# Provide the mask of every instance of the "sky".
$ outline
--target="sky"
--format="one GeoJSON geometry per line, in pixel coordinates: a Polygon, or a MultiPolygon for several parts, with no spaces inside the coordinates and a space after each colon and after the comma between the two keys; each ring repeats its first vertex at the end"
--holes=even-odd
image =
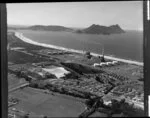
{"type": "Polygon", "coordinates": [[[143,6],[142,1],[118,1],[109,2],[111,1],[107,2],[64,2],[58,3],[54,2],[44,3],[11,3],[7,4],[7,21],[8,25],[57,25],[69,27],[74,27],[83,28],[88,27],[93,24],[96,24],[108,26],[116,24],[119,24],[123,29],[128,30],[142,30],[143,28],[143,6]]]}

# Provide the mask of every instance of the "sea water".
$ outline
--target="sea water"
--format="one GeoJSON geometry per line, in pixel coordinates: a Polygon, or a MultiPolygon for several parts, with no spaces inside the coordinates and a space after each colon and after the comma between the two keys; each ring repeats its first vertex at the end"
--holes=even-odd
{"type": "Polygon", "coordinates": [[[92,53],[102,54],[102,50],[104,49],[104,51],[105,55],[122,58],[125,59],[133,60],[141,62],[143,62],[143,32],[141,31],[126,31],[126,33],[118,34],[105,35],[89,34],[81,34],[70,32],[61,32],[43,31],[23,30],[22,30],[18,32],[22,32],[25,37],[29,38],[34,41],[41,43],[49,44],[63,47],[68,48],[79,50],[88,51],[94,52],[92,53]]]}

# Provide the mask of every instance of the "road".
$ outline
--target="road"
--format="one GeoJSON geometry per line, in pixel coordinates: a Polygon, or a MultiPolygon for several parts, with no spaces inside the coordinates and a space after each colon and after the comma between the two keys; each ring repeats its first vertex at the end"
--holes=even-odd
{"type": "Polygon", "coordinates": [[[20,85],[9,90],[9,92],[15,91],[15,90],[25,87],[29,85],[29,83],[25,83],[25,84],[20,85]]]}

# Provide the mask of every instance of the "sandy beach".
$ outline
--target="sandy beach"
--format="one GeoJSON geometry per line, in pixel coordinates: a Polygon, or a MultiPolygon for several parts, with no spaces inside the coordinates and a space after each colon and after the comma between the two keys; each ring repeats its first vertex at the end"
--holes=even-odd
{"type": "MultiPolygon", "coordinates": [[[[15,32],[15,36],[22,40],[23,41],[27,43],[34,44],[34,45],[43,46],[44,47],[57,49],[67,51],[79,53],[84,54],[82,53],[86,53],[84,51],[80,50],[76,50],[68,48],[66,48],[58,46],[48,44],[40,43],[34,41],[30,39],[25,37],[22,33],[18,32],[15,32]]],[[[119,58],[108,56],[105,55],[106,60],[107,59],[114,60],[126,63],[133,64],[141,66],[143,66],[143,63],[141,62],[129,60],[124,59],[120,58],[119,58]]],[[[94,56],[102,56],[102,55],[94,53],[90,53],[94,56]]]]}

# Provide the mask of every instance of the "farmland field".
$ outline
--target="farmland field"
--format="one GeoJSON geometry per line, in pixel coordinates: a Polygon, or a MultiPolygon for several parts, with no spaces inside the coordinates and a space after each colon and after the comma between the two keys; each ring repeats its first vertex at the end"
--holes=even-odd
{"type": "Polygon", "coordinates": [[[29,87],[26,88],[22,89],[16,91],[12,93],[11,94],[11,95],[16,97],[21,100],[20,101],[19,104],[18,104],[14,106],[13,107],[19,110],[25,111],[29,113],[32,111],[32,113],[39,115],[43,115],[43,114],[48,116],[55,117],[77,117],[80,113],[84,111],[84,104],[82,104],[77,100],[73,100],[75,99],[69,96],[66,96],[64,97],[60,94],[55,95],[57,94],[52,95],[50,94],[46,94],[36,90],[29,87]]]}

